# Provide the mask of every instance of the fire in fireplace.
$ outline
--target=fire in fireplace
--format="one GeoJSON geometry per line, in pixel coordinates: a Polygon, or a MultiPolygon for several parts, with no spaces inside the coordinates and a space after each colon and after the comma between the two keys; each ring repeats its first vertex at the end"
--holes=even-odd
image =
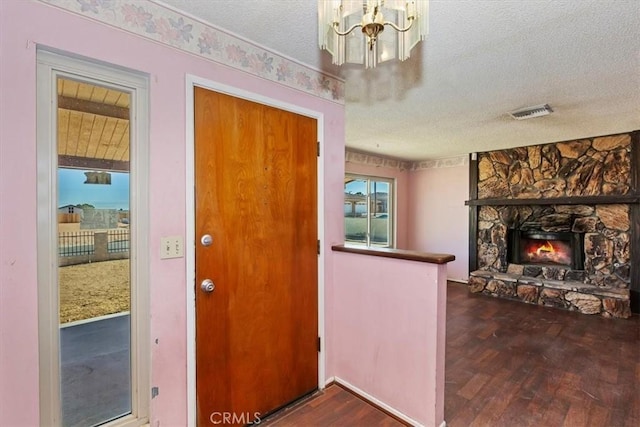
{"type": "Polygon", "coordinates": [[[564,232],[551,232],[516,230],[512,230],[510,234],[509,251],[510,262],[518,264],[530,264],[564,266],[577,270],[584,269],[584,244],[583,235],[578,233],[564,232]]]}

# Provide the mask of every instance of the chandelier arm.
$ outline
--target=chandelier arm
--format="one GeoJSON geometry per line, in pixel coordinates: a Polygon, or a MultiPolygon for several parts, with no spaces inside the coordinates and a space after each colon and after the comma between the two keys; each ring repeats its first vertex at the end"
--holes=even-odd
{"type": "Polygon", "coordinates": [[[396,31],[401,32],[405,32],[410,30],[415,20],[414,18],[410,18],[410,22],[408,26],[405,28],[404,29],[399,27],[395,24],[392,22],[386,21],[385,20],[384,25],[388,25],[395,29],[396,31]]]}
{"type": "Polygon", "coordinates": [[[333,28],[336,34],[340,36],[344,36],[347,35],[352,32],[355,28],[359,27],[363,27],[361,23],[357,24],[355,24],[352,26],[347,30],[343,32],[342,32],[337,29],[338,25],[337,23],[334,23],[333,28]]]}

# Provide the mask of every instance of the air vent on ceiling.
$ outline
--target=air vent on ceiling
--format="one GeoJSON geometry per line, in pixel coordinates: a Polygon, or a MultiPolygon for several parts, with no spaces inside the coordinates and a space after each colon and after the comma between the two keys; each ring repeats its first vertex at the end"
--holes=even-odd
{"type": "Polygon", "coordinates": [[[511,117],[517,120],[523,120],[542,116],[547,115],[553,112],[552,108],[547,104],[523,108],[509,113],[511,117]]]}

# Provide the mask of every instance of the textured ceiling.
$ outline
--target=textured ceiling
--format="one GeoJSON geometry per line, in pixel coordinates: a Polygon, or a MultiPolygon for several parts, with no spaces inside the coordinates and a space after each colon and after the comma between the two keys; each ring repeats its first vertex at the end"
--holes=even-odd
{"type": "Polygon", "coordinates": [[[313,0],[164,0],[164,3],[248,40],[346,80],[346,144],[352,149],[409,160],[433,159],[481,151],[602,135],[640,129],[640,0],[510,0],[496,1],[430,0],[429,37],[415,48],[410,59],[401,63],[382,63],[373,71],[354,66],[334,67],[329,55],[317,48],[317,2],[313,0]],[[555,110],[552,115],[523,121],[514,121],[505,113],[519,108],[547,103],[555,110]]]}

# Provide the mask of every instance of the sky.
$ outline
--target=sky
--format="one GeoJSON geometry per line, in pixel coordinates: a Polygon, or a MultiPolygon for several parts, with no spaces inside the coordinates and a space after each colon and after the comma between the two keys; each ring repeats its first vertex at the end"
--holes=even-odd
{"type": "MultiPolygon", "coordinates": [[[[366,194],[367,191],[366,180],[357,179],[346,184],[345,185],[345,192],[348,193],[355,194],[359,193],[366,194]]],[[[384,182],[379,182],[375,189],[379,192],[387,192],[389,191],[388,187],[388,183],[384,182]]],[[[374,186],[372,181],[371,192],[374,193],[374,186]]]]}
{"type": "Polygon", "coordinates": [[[129,210],[129,173],[124,173],[110,172],[111,176],[111,185],[84,184],[86,177],[83,173],[87,170],[66,169],[60,168],[58,171],[58,207],[65,206],[70,204],[74,205],[88,203],[99,209],[118,209],[129,210]]]}
{"type": "Polygon", "coordinates": [[[366,181],[359,180],[355,180],[345,184],[345,192],[347,193],[356,194],[360,192],[360,193],[365,194],[366,192],[366,181]]]}

